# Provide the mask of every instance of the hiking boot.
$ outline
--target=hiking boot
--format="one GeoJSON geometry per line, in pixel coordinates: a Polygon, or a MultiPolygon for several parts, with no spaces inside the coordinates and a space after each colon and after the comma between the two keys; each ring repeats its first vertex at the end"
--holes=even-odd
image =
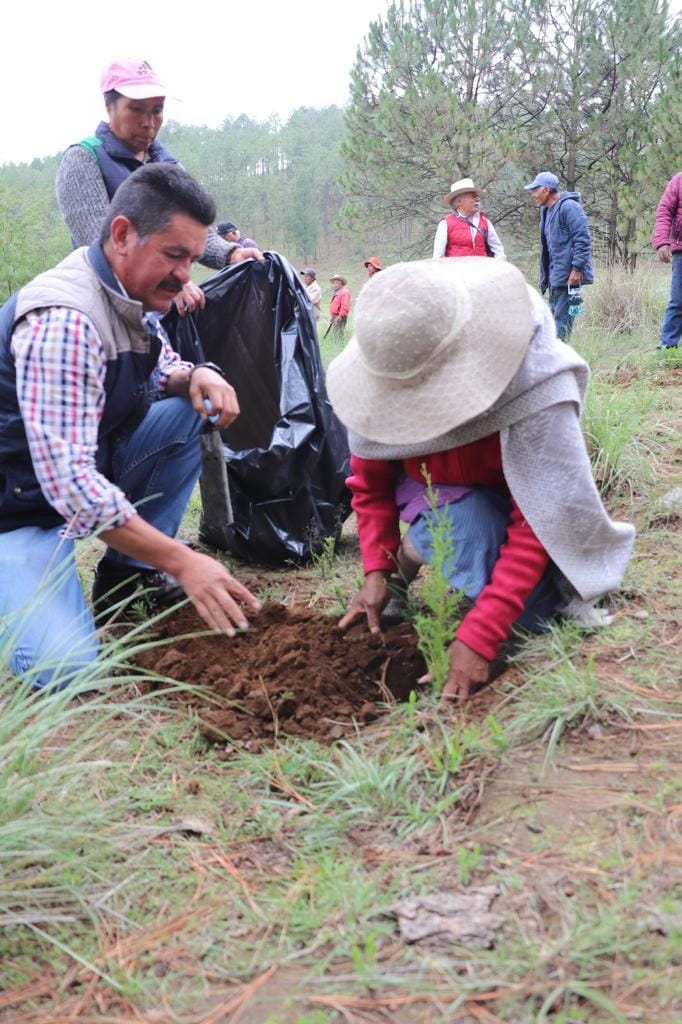
{"type": "Polygon", "coordinates": [[[98,623],[102,624],[114,616],[122,617],[129,613],[132,605],[139,603],[148,611],[170,606],[184,599],[186,595],[174,577],[159,570],[150,568],[140,568],[115,562],[105,556],[100,560],[95,573],[92,591],[92,599],[94,614],[98,623]]]}

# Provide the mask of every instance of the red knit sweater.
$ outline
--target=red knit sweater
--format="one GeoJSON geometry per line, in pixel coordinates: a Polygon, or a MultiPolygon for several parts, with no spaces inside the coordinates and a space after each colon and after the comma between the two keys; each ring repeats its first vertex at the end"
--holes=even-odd
{"type": "MultiPolygon", "coordinates": [[[[502,469],[499,433],[476,442],[435,454],[400,461],[372,460],[351,456],[351,476],[346,481],[353,494],[352,504],[357,516],[359,538],[365,574],[375,570],[394,571],[400,542],[399,515],[394,492],[396,482],[402,471],[423,483],[421,466],[425,464],[433,484],[448,484],[488,486],[508,495],[509,491],[502,469]]],[[[528,597],[545,572],[550,559],[512,497],[507,537],[502,546],[489,583],[482,590],[473,607],[463,619],[457,632],[458,639],[488,660],[493,659],[500,645],[508,636],[512,625],[521,613],[528,597]]]]}

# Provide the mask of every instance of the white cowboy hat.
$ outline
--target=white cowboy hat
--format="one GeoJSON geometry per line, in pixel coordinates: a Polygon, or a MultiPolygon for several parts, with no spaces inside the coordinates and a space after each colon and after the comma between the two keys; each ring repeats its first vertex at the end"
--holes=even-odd
{"type": "Polygon", "coordinates": [[[448,208],[454,198],[462,194],[469,192],[477,192],[476,186],[474,184],[472,179],[467,177],[454,182],[451,186],[451,191],[444,199],[444,205],[448,208]]]}
{"type": "Polygon", "coordinates": [[[531,296],[520,271],[509,263],[481,257],[464,257],[399,263],[370,278],[357,299],[354,321],[354,335],[342,353],[333,360],[327,371],[327,390],[335,411],[345,425],[367,439],[388,444],[420,443],[436,437],[481,415],[495,403],[517,372],[527,350],[532,334],[531,296]]]}

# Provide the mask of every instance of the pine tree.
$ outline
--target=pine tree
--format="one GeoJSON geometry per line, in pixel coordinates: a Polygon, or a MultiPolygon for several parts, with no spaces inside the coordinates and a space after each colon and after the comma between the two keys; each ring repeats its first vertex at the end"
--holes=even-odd
{"type": "Polygon", "coordinates": [[[649,194],[656,161],[657,136],[665,135],[669,154],[676,151],[680,157],[679,127],[681,108],[675,76],[679,82],[680,24],[669,21],[667,5],[656,0],[620,0],[616,3],[587,0],[541,0],[534,11],[534,31],[541,43],[536,73],[523,98],[531,116],[525,127],[524,158],[530,174],[541,168],[553,169],[567,190],[579,188],[593,228],[609,262],[635,268],[642,220],[651,221],[650,203],[641,201],[649,194]]]}
{"type": "Polygon", "coordinates": [[[486,193],[485,209],[496,220],[530,226],[535,216],[520,187],[541,169],[554,170],[567,190],[580,189],[601,254],[632,269],[642,244],[644,222],[650,225],[652,197],[668,178],[662,166],[680,168],[680,20],[669,18],[666,0],[464,0],[395,0],[383,20],[374,21],[355,62],[343,155],[346,162],[344,215],[348,223],[376,230],[392,224],[405,255],[427,255],[433,223],[442,213],[441,199],[450,181],[469,174],[486,193]]]}
{"type": "Polygon", "coordinates": [[[342,151],[348,167],[343,182],[347,200],[343,212],[348,221],[373,227],[401,223],[405,252],[426,247],[436,220],[442,215],[442,198],[455,178],[471,175],[481,189],[495,182],[497,191],[504,191],[505,171],[512,156],[518,127],[510,116],[515,95],[523,89],[531,70],[525,59],[534,42],[527,37],[527,2],[521,0],[416,0],[391,4],[384,19],[373,23],[351,73],[351,102],[346,119],[348,132],[342,151]],[[520,48],[519,35],[526,41],[520,48]]]}

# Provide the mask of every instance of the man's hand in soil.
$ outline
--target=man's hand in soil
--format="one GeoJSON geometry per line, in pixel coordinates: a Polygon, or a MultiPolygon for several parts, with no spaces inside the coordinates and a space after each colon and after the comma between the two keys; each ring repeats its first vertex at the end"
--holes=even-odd
{"type": "Polygon", "coordinates": [[[242,602],[253,611],[259,611],[262,605],[253,594],[233,577],[221,563],[202,553],[190,551],[187,561],[174,575],[178,582],[194,605],[198,613],[210,628],[223,631],[230,636],[235,636],[235,627],[242,629],[248,628],[248,621],[244,612],[237,602],[242,602]]]}
{"type": "Polygon", "coordinates": [[[248,628],[248,621],[240,602],[253,611],[260,611],[261,602],[242,584],[237,581],[220,562],[183,544],[159,531],[139,515],[135,515],[124,524],[101,532],[100,538],[109,546],[136,561],[150,565],[175,578],[202,618],[210,628],[223,631],[233,637],[237,628],[248,628]]]}
{"type": "Polygon", "coordinates": [[[487,682],[489,673],[490,664],[487,660],[460,641],[456,640],[450,645],[450,659],[448,677],[444,687],[441,700],[445,703],[458,697],[461,703],[469,698],[471,690],[475,684],[487,682]]]}
{"type": "Polygon", "coordinates": [[[372,571],[367,574],[363,585],[353,600],[348,611],[338,624],[341,629],[346,629],[365,615],[371,633],[380,633],[380,615],[390,596],[387,585],[387,581],[390,574],[384,571],[372,571]]]}

